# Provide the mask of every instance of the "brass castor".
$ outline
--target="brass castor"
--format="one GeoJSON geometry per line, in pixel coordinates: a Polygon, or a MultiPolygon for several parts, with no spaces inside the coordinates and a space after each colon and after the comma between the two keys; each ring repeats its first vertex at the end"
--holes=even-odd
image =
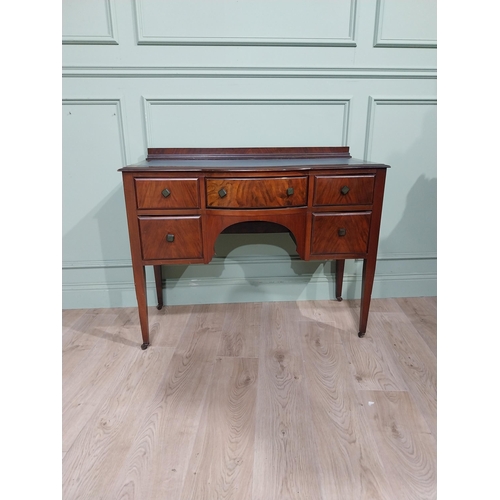
{"type": "Polygon", "coordinates": [[[143,350],[146,350],[150,345],[150,343],[144,343],[141,345],[141,349],[143,350]]]}
{"type": "Polygon", "coordinates": [[[365,332],[359,332],[358,335],[359,338],[361,338],[365,337],[365,332]]]}

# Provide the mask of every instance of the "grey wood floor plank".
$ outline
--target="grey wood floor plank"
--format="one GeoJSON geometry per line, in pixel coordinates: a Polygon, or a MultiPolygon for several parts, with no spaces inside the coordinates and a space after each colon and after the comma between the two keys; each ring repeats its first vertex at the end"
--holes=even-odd
{"type": "Polygon", "coordinates": [[[437,478],[436,469],[436,442],[427,425],[408,393],[401,391],[396,392],[384,391],[363,391],[361,395],[364,410],[368,417],[379,454],[384,464],[388,479],[395,492],[395,498],[403,500],[434,500],[437,494],[436,489],[437,478]]]}
{"type": "Polygon", "coordinates": [[[377,325],[377,331],[382,332],[379,344],[385,345],[385,349],[393,358],[412,398],[416,403],[433,435],[437,437],[437,360],[429,347],[415,329],[409,318],[403,313],[373,313],[373,323],[377,325]]]}
{"type": "Polygon", "coordinates": [[[385,390],[394,391],[407,389],[406,384],[393,358],[380,340],[380,331],[371,320],[370,327],[370,331],[361,341],[353,331],[342,331],[341,336],[355,381],[358,390],[385,390]]]}
{"type": "Polygon", "coordinates": [[[193,309],[193,305],[180,305],[178,306],[165,306],[159,311],[154,307],[149,314],[150,322],[150,338],[152,343],[157,347],[176,347],[183,333],[187,323],[191,315],[193,309]]]}
{"type": "Polygon", "coordinates": [[[137,308],[93,309],[64,311],[62,325],[63,392],[63,490],[65,499],[176,500],[233,499],[237,500],[434,499],[436,495],[436,412],[437,408],[436,341],[436,298],[375,299],[372,303],[366,338],[358,339],[359,301],[315,301],[177,306],[149,310],[152,346],[143,352],[137,308]]]}
{"type": "Polygon", "coordinates": [[[323,499],[342,500],[347,498],[366,499],[382,499],[391,500],[394,496],[372,438],[367,430],[368,422],[360,407],[347,356],[342,345],[336,342],[331,327],[312,322],[302,322],[301,327],[301,338],[315,440],[314,445],[317,450],[323,499]]]}
{"type": "Polygon", "coordinates": [[[437,308],[436,297],[420,297],[418,298],[401,298],[395,299],[402,310],[422,337],[435,356],[437,356],[437,308]]]}
{"type": "Polygon", "coordinates": [[[262,307],[262,328],[259,361],[259,375],[253,485],[253,500],[277,500],[281,499],[314,500],[321,498],[317,452],[311,445],[313,438],[309,400],[304,381],[304,364],[300,350],[300,343],[295,303],[265,303],[262,307]]]}
{"type": "Polygon", "coordinates": [[[180,498],[203,409],[206,394],[210,380],[220,339],[226,308],[225,304],[193,306],[191,314],[156,394],[150,400],[144,418],[138,423],[137,432],[123,468],[123,474],[116,484],[116,498],[145,498],[149,500],[166,499],[176,500],[180,498]]]}
{"type": "Polygon", "coordinates": [[[62,334],[64,335],[73,324],[85,313],[86,309],[71,309],[67,310],[62,310],[62,334]]]}
{"type": "Polygon", "coordinates": [[[353,308],[349,301],[320,301],[315,300],[311,301],[300,301],[296,303],[300,314],[297,321],[314,321],[331,325],[335,327],[339,332],[344,331],[352,333],[358,327],[359,314],[359,310],[353,308]]]}
{"type": "Polygon", "coordinates": [[[126,353],[115,373],[115,381],[118,382],[87,422],[64,458],[63,469],[64,498],[112,498],[115,492],[110,490],[110,478],[116,477],[120,472],[137,431],[137,426],[145,410],[145,405],[157,390],[157,382],[161,377],[161,372],[166,369],[173,355],[173,349],[152,349],[144,353],[130,347],[123,347],[126,353]]]}
{"type": "Polygon", "coordinates": [[[260,325],[261,303],[238,303],[229,308],[224,322],[221,340],[218,350],[218,356],[242,357],[247,358],[258,357],[260,332],[260,325]]]}
{"type": "MultiPolygon", "coordinates": [[[[127,365],[127,359],[136,349],[136,345],[111,341],[111,339],[119,339],[123,330],[122,325],[127,323],[131,310],[122,309],[120,313],[113,315],[103,315],[103,325],[100,325],[98,318],[87,324],[89,333],[80,333],[90,338],[84,340],[86,350],[78,351],[82,356],[75,356],[75,350],[64,351],[63,358],[62,423],[63,432],[62,436],[63,450],[67,452],[86,423],[119,381],[122,368],[127,365]],[[114,325],[108,326],[111,317],[114,317],[114,325]],[[132,348],[127,351],[126,347],[132,348]]],[[[78,346],[78,342],[75,336],[74,343],[78,346]]]]}
{"type": "Polygon", "coordinates": [[[197,435],[183,489],[182,500],[212,499],[217,500],[250,500],[252,496],[252,488],[258,365],[258,360],[254,358],[249,359],[225,357],[217,357],[205,404],[204,415],[197,435]]]}

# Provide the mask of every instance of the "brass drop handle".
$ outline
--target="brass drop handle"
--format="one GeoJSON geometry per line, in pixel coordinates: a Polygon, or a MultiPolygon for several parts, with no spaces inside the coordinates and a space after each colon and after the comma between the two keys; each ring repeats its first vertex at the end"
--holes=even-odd
{"type": "Polygon", "coordinates": [[[341,236],[341,237],[346,235],[346,229],[344,228],[339,228],[338,231],[338,235],[341,236]]]}
{"type": "Polygon", "coordinates": [[[161,193],[166,199],[169,195],[170,197],[171,191],[169,189],[165,188],[161,193]]]}
{"type": "Polygon", "coordinates": [[[294,190],[293,187],[289,187],[287,190],[287,195],[290,196],[294,194],[294,190]]]}
{"type": "Polygon", "coordinates": [[[218,193],[220,197],[220,198],[224,198],[227,194],[227,191],[223,188],[219,190],[218,193]]]}
{"type": "Polygon", "coordinates": [[[344,195],[346,195],[350,190],[351,189],[347,186],[343,186],[341,189],[341,193],[344,195]]]}
{"type": "Polygon", "coordinates": [[[176,235],[171,234],[167,234],[166,239],[167,242],[174,242],[175,236],[176,235]]]}

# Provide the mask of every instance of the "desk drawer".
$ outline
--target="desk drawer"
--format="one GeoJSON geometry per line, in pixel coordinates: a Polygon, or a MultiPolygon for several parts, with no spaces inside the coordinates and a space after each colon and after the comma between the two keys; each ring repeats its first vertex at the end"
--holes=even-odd
{"type": "Polygon", "coordinates": [[[207,207],[212,208],[273,208],[299,206],[304,206],[307,202],[307,177],[262,178],[252,179],[247,178],[229,179],[220,179],[214,178],[206,180],[207,200],[207,207]]]}
{"type": "Polygon", "coordinates": [[[197,178],[173,178],[151,179],[143,179],[137,178],[135,181],[137,201],[137,209],[174,209],[199,208],[199,182],[197,178]]]}
{"type": "Polygon", "coordinates": [[[185,259],[202,258],[203,254],[202,249],[201,216],[187,216],[185,217],[140,217],[139,221],[143,259],[147,260],[164,259],[185,259]]]}
{"type": "Polygon", "coordinates": [[[315,181],[313,202],[313,206],[344,205],[369,204],[373,202],[374,183],[375,175],[355,175],[351,176],[315,176],[315,181]]]}
{"type": "Polygon", "coordinates": [[[330,254],[366,253],[368,249],[368,241],[371,217],[371,212],[361,212],[357,213],[341,213],[313,214],[312,225],[311,254],[321,255],[330,254]]]}

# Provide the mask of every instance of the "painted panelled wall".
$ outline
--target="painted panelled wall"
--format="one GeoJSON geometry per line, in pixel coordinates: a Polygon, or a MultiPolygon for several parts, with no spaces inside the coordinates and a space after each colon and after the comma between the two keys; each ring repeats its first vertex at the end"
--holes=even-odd
{"type": "MultiPolygon", "coordinates": [[[[120,167],[145,159],[147,147],[350,146],[352,156],[390,164],[386,188],[374,297],[436,295],[436,9],[435,0],[167,0],[63,0],[63,308],[136,306],[132,274],[120,167]]],[[[318,299],[333,299],[333,266],[328,262],[301,262],[287,234],[221,235],[216,244],[216,256],[210,265],[164,267],[167,304],[318,299]]],[[[344,297],[359,298],[362,261],[346,261],[344,297]]],[[[153,274],[149,268],[149,297],[154,305],[153,274]]]]}

